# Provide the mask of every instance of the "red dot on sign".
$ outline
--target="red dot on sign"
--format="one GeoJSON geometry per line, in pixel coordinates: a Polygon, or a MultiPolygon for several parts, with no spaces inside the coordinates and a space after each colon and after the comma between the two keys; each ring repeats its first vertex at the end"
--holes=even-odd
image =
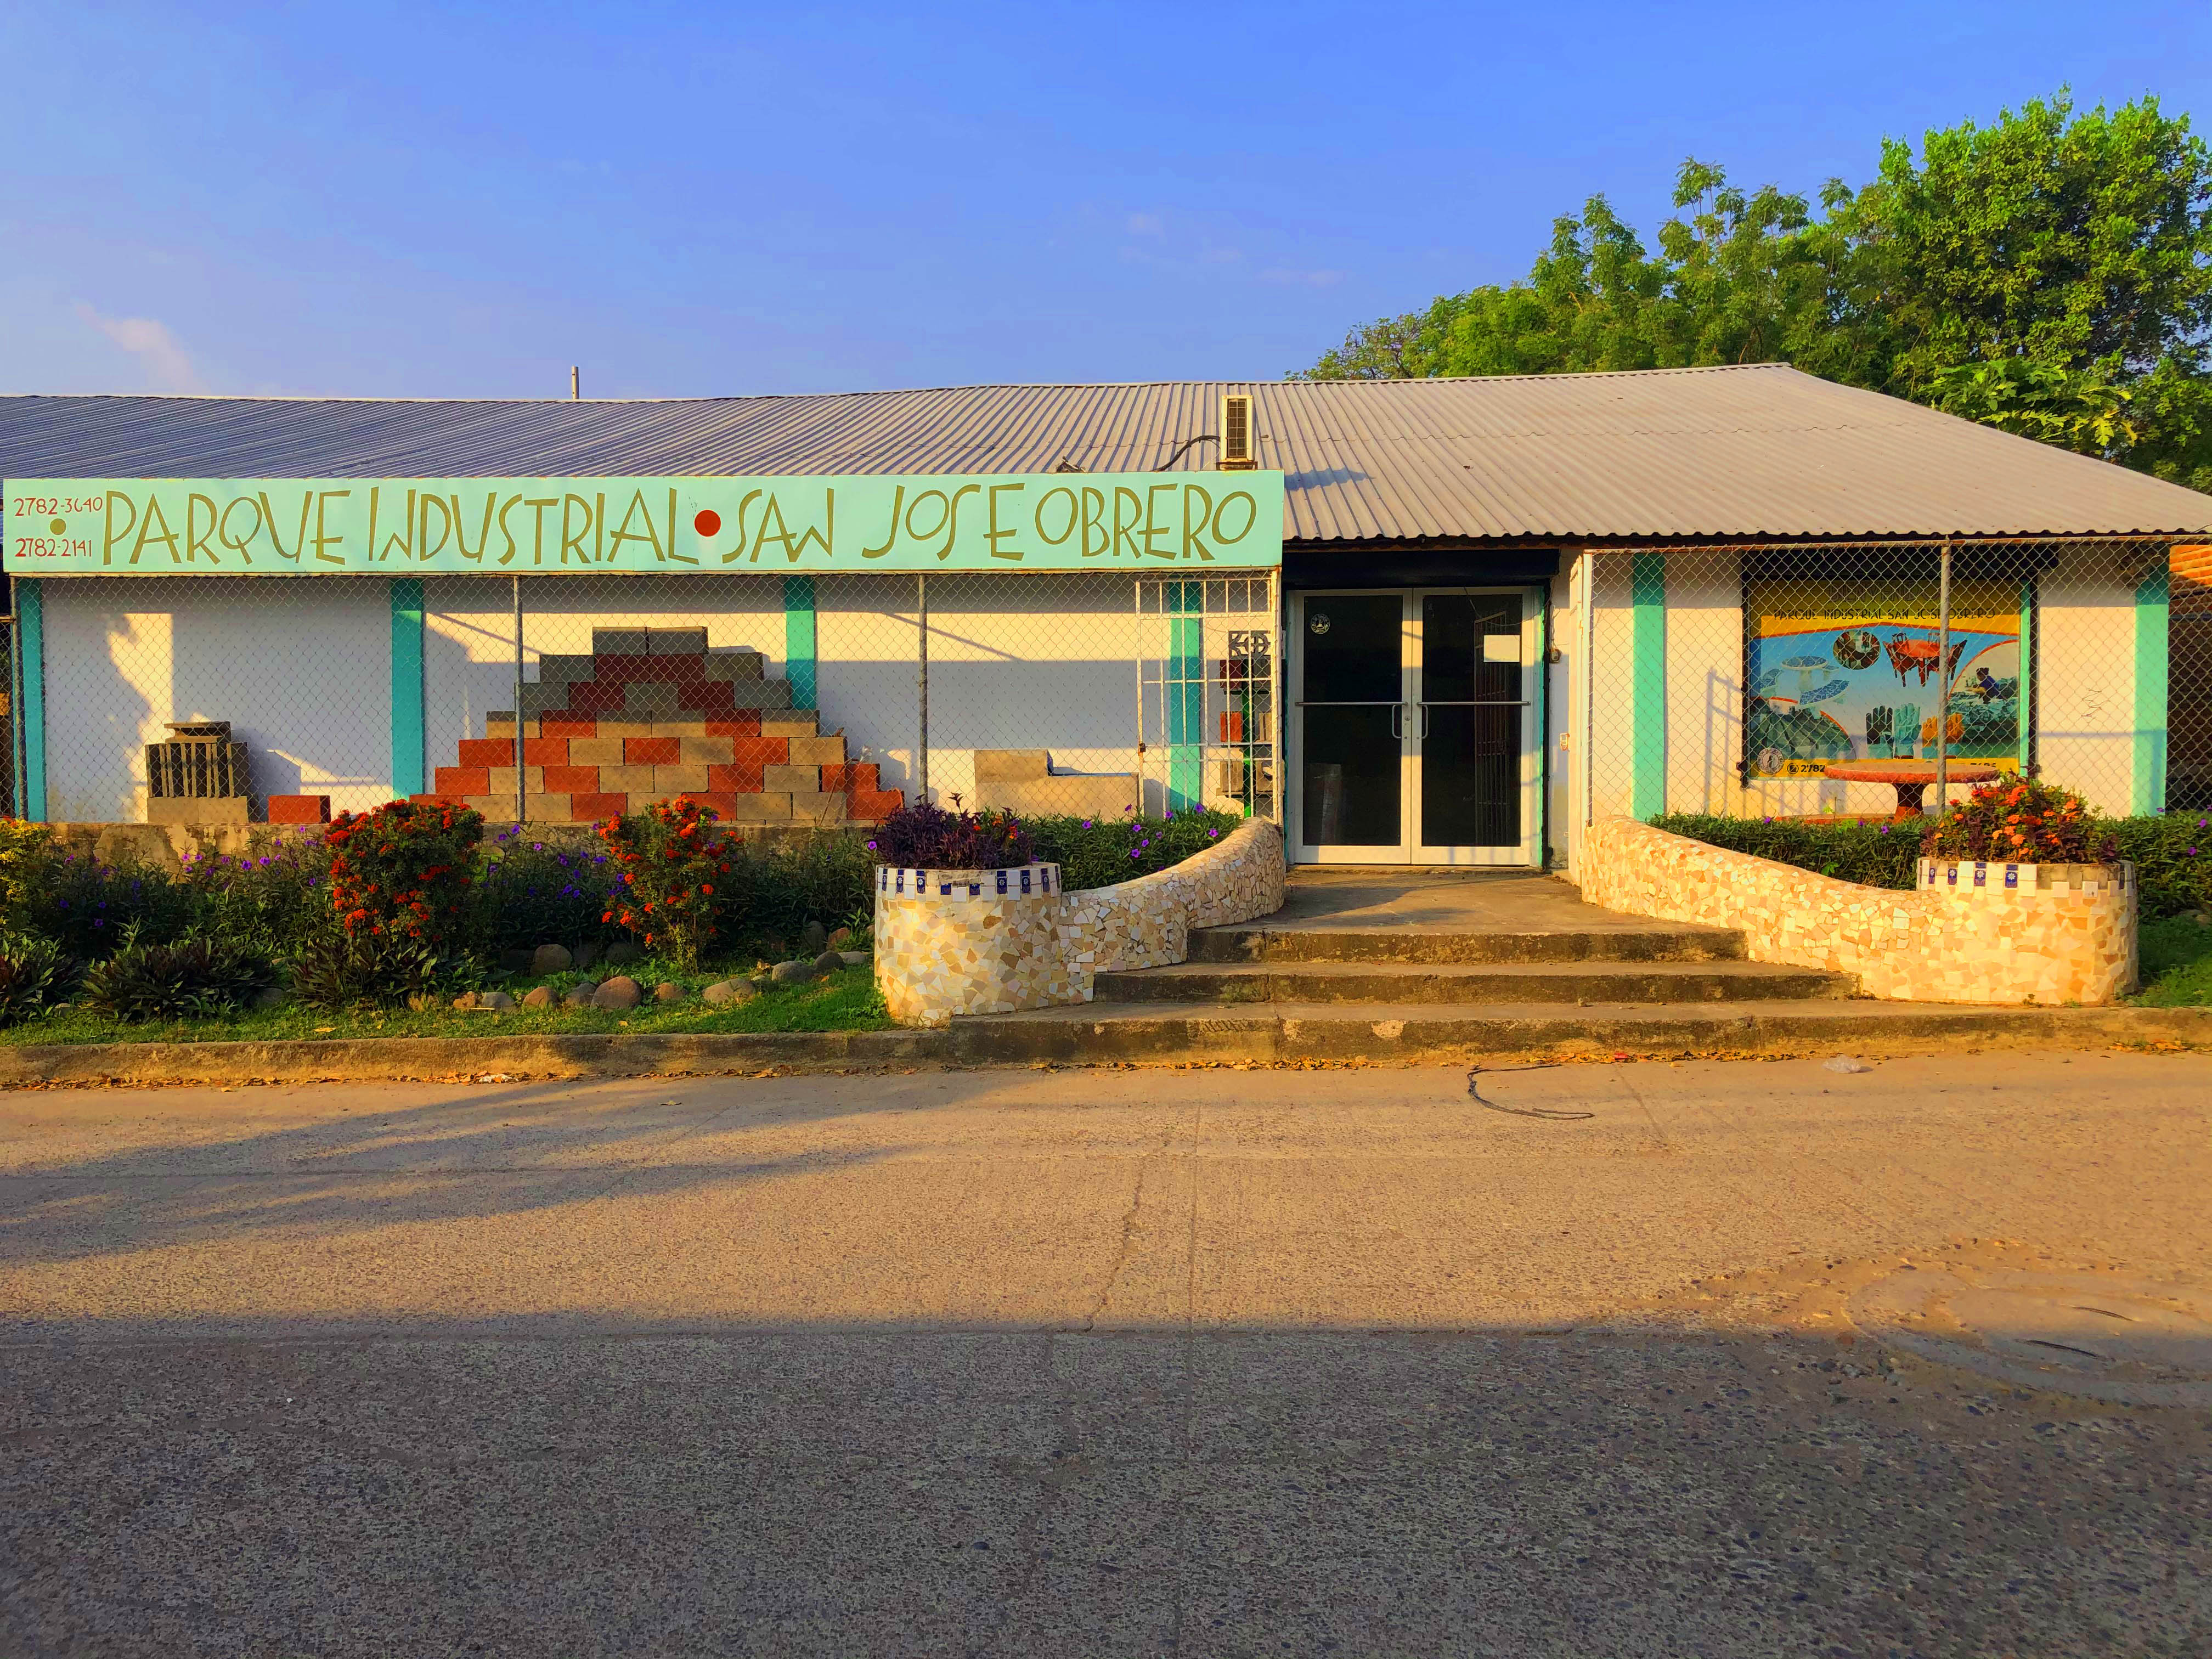
{"type": "Polygon", "coordinates": [[[701,510],[696,516],[694,521],[695,529],[701,537],[711,538],[717,534],[720,527],[721,521],[718,514],[711,509],[701,510]]]}

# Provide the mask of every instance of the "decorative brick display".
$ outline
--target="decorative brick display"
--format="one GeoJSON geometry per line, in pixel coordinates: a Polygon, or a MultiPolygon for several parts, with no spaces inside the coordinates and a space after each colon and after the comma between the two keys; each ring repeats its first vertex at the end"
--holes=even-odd
{"type": "Polygon", "coordinates": [[[1580,874],[1584,901],[1637,915],[1740,929],[1748,958],[1856,975],[1864,994],[1882,999],[1967,1003],[2102,1004],[2135,989],[2138,976],[2137,909],[2133,866],[2002,865],[1923,859],[1916,892],[1869,888],[1668,834],[1632,818],[1601,820],[1585,832],[1580,874]]]}
{"type": "Polygon", "coordinates": [[[267,822],[272,824],[303,824],[328,823],[331,817],[331,798],[326,794],[280,794],[267,797],[267,822]]]}
{"type": "MultiPolygon", "coordinates": [[[[821,734],[817,711],[793,708],[788,683],[766,678],[763,657],[752,651],[711,652],[703,629],[595,630],[592,654],[541,657],[539,681],[522,687],[524,811],[531,821],[586,823],[678,797],[703,801],[732,822],[830,825],[877,822],[904,803],[902,792],[881,788],[878,766],[851,763],[842,732],[821,734]]],[[[485,737],[460,740],[455,764],[435,769],[433,793],[412,799],[470,805],[494,821],[512,820],[514,804],[516,710],[489,713],[485,737]]]]}
{"type": "Polygon", "coordinates": [[[1279,827],[1253,819],[1212,848],[1171,868],[1128,882],[1069,894],[1060,890],[1060,866],[1046,863],[1006,871],[878,870],[874,896],[875,964],[878,981],[892,1017],[908,1025],[942,1026],[957,1014],[988,1013],[1090,1001],[1098,971],[1184,961],[1191,930],[1269,915],[1283,902],[1285,862],[1279,827]]]}

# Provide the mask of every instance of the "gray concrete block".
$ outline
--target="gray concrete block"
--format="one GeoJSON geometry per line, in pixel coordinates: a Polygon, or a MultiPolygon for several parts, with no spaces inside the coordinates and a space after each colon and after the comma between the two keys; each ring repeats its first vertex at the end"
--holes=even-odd
{"type": "Polygon", "coordinates": [[[792,704],[789,682],[781,680],[765,680],[758,682],[732,681],[733,707],[742,709],[788,708],[792,704]]]}
{"type": "Polygon", "coordinates": [[[702,655],[708,652],[707,629],[700,628],[654,628],[647,629],[647,654],[657,657],[702,655]]]}
{"type": "Polygon", "coordinates": [[[526,717],[535,717],[549,711],[557,712],[565,711],[568,707],[568,685],[565,682],[526,684],[521,687],[522,706],[526,717]]]}
{"type": "Polygon", "coordinates": [[[820,792],[821,781],[818,766],[769,763],[763,767],[763,788],[773,792],[802,792],[812,793],[820,792]]]}
{"type": "Polygon", "coordinates": [[[643,656],[648,654],[648,630],[641,629],[595,629],[592,636],[593,655],[643,656]]]}
{"type": "Polygon", "coordinates": [[[785,714],[763,717],[762,735],[769,737],[805,738],[815,736],[819,718],[817,711],[798,711],[785,714]]]}
{"type": "Polygon", "coordinates": [[[988,781],[1018,781],[1046,777],[1049,772],[1048,751],[1043,749],[996,750],[979,748],[974,751],[974,775],[978,784],[988,781]]]}
{"type": "Polygon", "coordinates": [[[716,681],[759,681],[765,678],[765,658],[759,652],[748,648],[727,651],[710,651],[705,659],[703,672],[705,678],[716,681]]]}
{"type": "Polygon", "coordinates": [[[848,798],[842,793],[802,792],[793,791],[791,795],[791,816],[794,823],[818,824],[839,823],[847,820],[849,806],[848,798]]]}
{"type": "Polygon", "coordinates": [[[570,684],[592,680],[595,675],[594,658],[587,654],[547,654],[540,657],[538,679],[541,684],[570,684]]]}
{"type": "Polygon", "coordinates": [[[1093,818],[1117,819],[1136,803],[1137,786],[1134,775],[1058,774],[1019,781],[977,779],[973,805],[979,809],[1010,811],[1020,815],[1065,815],[1093,818]]]}
{"type": "Polygon", "coordinates": [[[632,681],[624,688],[624,711],[632,714],[676,714],[684,707],[679,690],[674,683],[663,681],[632,681]]]}

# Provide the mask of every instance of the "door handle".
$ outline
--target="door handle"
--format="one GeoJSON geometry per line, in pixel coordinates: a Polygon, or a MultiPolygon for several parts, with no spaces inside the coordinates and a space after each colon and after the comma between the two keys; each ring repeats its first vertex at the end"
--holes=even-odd
{"type": "Polygon", "coordinates": [[[1405,704],[1394,702],[1391,707],[1391,733],[1394,742],[1403,742],[1403,714],[1405,704]]]}
{"type": "Polygon", "coordinates": [[[1425,743],[1430,734],[1430,714],[1428,705],[1424,702],[1418,705],[1420,720],[1419,740],[1425,743]]]}

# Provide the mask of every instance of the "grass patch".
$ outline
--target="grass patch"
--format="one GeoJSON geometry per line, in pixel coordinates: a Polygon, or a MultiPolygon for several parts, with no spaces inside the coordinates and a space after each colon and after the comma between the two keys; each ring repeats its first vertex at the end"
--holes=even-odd
{"type": "MultiPolygon", "coordinates": [[[[402,1008],[337,1015],[296,1006],[223,1018],[135,1024],[118,1022],[73,1006],[0,1030],[0,1044],[226,1042],[412,1036],[477,1036],[624,1031],[633,1034],[873,1030],[891,1027],[869,966],[847,968],[807,985],[774,988],[746,1003],[714,1007],[696,1000],[697,992],[728,973],[676,975],[647,962],[623,969],[647,988],[665,979],[684,985],[695,1000],[673,1006],[646,1002],[626,1012],[594,1009],[521,1009],[502,1013],[454,1011],[448,1006],[418,1012],[402,1008]]],[[[545,978],[500,981],[497,985],[518,998],[539,982],[563,989],[584,976],[571,973],[545,978]]]]}
{"type": "Polygon", "coordinates": [[[2188,914],[2142,924],[2140,939],[2143,988],[2135,1000],[2142,1005],[2171,1006],[2212,1005],[2212,928],[2188,914]]]}

